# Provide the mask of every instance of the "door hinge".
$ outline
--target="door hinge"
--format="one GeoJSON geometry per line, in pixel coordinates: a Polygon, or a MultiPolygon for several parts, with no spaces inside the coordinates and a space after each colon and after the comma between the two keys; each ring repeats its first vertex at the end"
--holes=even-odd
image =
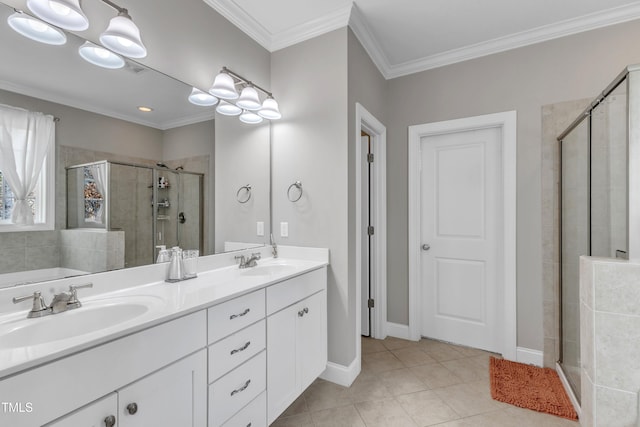
{"type": "Polygon", "coordinates": [[[374,299],[368,299],[368,308],[374,308],[374,299]]]}
{"type": "Polygon", "coordinates": [[[367,232],[369,236],[373,236],[374,234],[374,226],[368,226],[367,231],[367,232]]]}
{"type": "Polygon", "coordinates": [[[367,156],[367,162],[369,163],[373,163],[374,161],[374,154],[372,153],[368,153],[367,156]]]}

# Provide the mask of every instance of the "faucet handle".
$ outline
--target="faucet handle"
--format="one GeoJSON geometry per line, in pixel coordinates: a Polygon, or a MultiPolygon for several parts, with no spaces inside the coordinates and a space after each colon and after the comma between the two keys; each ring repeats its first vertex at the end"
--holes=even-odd
{"type": "Polygon", "coordinates": [[[36,291],[31,295],[19,297],[14,297],[13,302],[14,304],[31,299],[33,300],[32,308],[27,317],[29,318],[40,317],[50,314],[50,309],[45,302],[42,296],[40,291],[36,291]]]}
{"type": "Polygon", "coordinates": [[[251,256],[253,258],[259,260],[261,259],[261,254],[258,252],[254,253],[252,253],[251,256]]]}
{"type": "Polygon", "coordinates": [[[77,297],[77,289],[90,288],[94,287],[92,282],[84,284],[78,285],[70,285],[69,288],[70,297],[67,303],[67,309],[77,308],[81,307],[81,303],[77,297]]]}
{"type": "Polygon", "coordinates": [[[245,256],[243,255],[238,255],[233,258],[237,261],[239,261],[239,263],[242,267],[245,263],[245,256]]]}

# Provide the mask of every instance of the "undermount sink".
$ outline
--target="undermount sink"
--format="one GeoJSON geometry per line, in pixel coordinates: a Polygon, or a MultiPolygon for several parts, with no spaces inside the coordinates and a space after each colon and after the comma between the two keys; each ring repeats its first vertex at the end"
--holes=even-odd
{"type": "Polygon", "coordinates": [[[287,274],[292,273],[297,269],[295,266],[286,264],[265,264],[263,265],[259,264],[255,267],[250,267],[242,271],[241,275],[254,276],[270,276],[283,275],[287,274]]]}
{"type": "Polygon", "coordinates": [[[26,319],[23,312],[19,318],[14,316],[9,320],[0,323],[0,350],[32,346],[50,343],[97,332],[135,319],[149,312],[154,306],[158,306],[161,300],[157,297],[145,296],[144,297],[118,298],[108,298],[90,301],[79,308],[34,319],[26,319]]]}

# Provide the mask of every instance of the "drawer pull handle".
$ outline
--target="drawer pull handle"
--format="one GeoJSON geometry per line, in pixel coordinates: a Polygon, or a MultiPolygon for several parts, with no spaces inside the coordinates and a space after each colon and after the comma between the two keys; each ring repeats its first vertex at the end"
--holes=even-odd
{"type": "Polygon", "coordinates": [[[234,314],[230,316],[230,320],[232,320],[236,318],[244,316],[250,312],[250,308],[248,308],[243,311],[243,312],[238,314],[234,314]]]}
{"type": "Polygon", "coordinates": [[[232,396],[233,396],[247,389],[251,381],[250,379],[248,380],[247,380],[243,386],[238,389],[234,390],[229,394],[232,396]]]}
{"type": "Polygon", "coordinates": [[[108,415],[104,420],[105,427],[114,427],[116,423],[116,419],[114,415],[108,415]]]}
{"type": "Polygon", "coordinates": [[[135,403],[131,403],[126,406],[127,412],[131,415],[133,415],[137,413],[138,409],[138,405],[135,403]]]}
{"type": "Polygon", "coordinates": [[[246,427],[251,427],[252,425],[251,421],[249,424],[248,423],[246,427]]]}
{"type": "Polygon", "coordinates": [[[298,314],[299,317],[303,317],[305,314],[309,312],[309,311],[308,307],[305,307],[305,308],[299,311],[298,314]]]}
{"type": "Polygon", "coordinates": [[[248,341],[241,347],[237,349],[232,350],[230,353],[232,355],[236,354],[237,353],[241,352],[245,350],[250,346],[251,342],[249,341],[248,341]]]}

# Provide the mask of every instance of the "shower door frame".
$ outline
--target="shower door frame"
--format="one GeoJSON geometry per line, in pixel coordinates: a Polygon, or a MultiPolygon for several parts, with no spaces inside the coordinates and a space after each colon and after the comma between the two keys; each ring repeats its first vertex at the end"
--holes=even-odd
{"type": "MultiPolygon", "coordinates": [[[[588,183],[589,187],[588,198],[588,212],[587,216],[589,225],[588,236],[589,255],[592,251],[591,230],[591,174],[592,112],[603,101],[621,84],[627,80],[627,124],[628,128],[627,141],[627,240],[628,260],[636,262],[640,261],[640,120],[634,120],[634,117],[640,117],[640,64],[627,66],[558,137],[560,157],[560,180],[562,180],[562,141],[579,125],[588,117],[588,183]]],[[[563,354],[562,295],[562,182],[560,182],[559,189],[560,213],[558,258],[560,267],[558,273],[558,311],[559,315],[558,332],[559,344],[555,355],[557,368],[563,377],[562,366],[563,354]]]]}

